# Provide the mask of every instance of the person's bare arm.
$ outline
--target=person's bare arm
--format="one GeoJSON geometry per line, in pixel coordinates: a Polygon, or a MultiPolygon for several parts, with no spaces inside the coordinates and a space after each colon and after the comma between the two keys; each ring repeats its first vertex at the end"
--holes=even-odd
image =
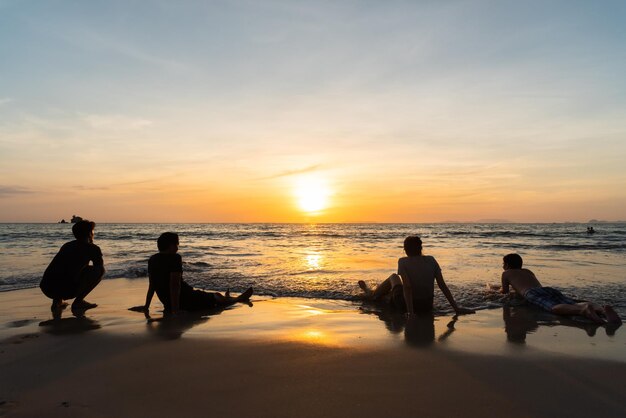
{"type": "Polygon", "coordinates": [[[99,247],[95,246],[95,252],[92,254],[91,259],[92,265],[101,269],[102,274],[106,273],[105,272],[103,257],[102,253],[99,247]]]}
{"type": "Polygon", "coordinates": [[[407,311],[407,315],[410,316],[414,314],[413,299],[413,295],[412,286],[410,280],[406,271],[403,266],[399,265],[398,272],[401,278],[403,286],[403,293],[405,301],[407,311]]]}
{"type": "Polygon", "coordinates": [[[129,310],[139,312],[143,312],[145,313],[149,311],[149,308],[155,291],[154,288],[150,282],[149,281],[149,286],[147,291],[145,304],[144,305],[136,306],[129,308],[129,310]]]}
{"type": "Polygon", "coordinates": [[[153,297],[155,291],[151,283],[149,283],[149,286],[147,291],[145,304],[144,307],[146,311],[148,311],[153,297]]]}
{"type": "Polygon", "coordinates": [[[503,294],[508,294],[509,292],[509,282],[507,278],[506,279],[506,275],[504,272],[502,273],[501,282],[502,285],[500,291],[503,294]]]}
{"type": "Polygon", "coordinates": [[[170,272],[170,303],[171,313],[174,314],[178,313],[180,305],[180,293],[182,278],[182,272],[170,272]]]}
{"type": "Polygon", "coordinates": [[[475,311],[470,309],[464,308],[458,306],[445,281],[440,270],[435,275],[436,280],[438,286],[454,310],[456,314],[461,314],[474,313],[475,311]]]}

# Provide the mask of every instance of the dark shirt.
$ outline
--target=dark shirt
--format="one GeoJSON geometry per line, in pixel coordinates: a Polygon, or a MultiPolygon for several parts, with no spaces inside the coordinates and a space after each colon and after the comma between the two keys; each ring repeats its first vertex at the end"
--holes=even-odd
{"type": "MultiPolygon", "coordinates": [[[[149,281],[166,310],[170,310],[170,273],[182,273],[182,258],[179,254],[157,253],[150,257],[148,265],[149,281]]],[[[181,296],[185,292],[192,290],[191,286],[183,281],[181,283],[181,296]]]]}
{"type": "Polygon", "coordinates": [[[82,269],[92,262],[94,266],[103,266],[103,258],[101,250],[97,245],[83,241],[74,240],[64,244],[55,256],[45,271],[41,283],[42,288],[53,286],[53,287],[64,282],[77,282],[82,269]]]}

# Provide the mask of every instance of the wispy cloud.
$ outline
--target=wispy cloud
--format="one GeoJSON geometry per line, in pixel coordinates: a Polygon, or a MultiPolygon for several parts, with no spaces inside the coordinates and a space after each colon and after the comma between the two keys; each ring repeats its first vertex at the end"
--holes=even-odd
{"type": "Polygon", "coordinates": [[[10,196],[19,195],[30,194],[35,193],[35,191],[31,189],[22,187],[20,186],[14,186],[0,185],[0,197],[6,197],[10,196]]]}
{"type": "MultiPolygon", "coordinates": [[[[158,184],[172,176],[162,176],[160,177],[148,178],[140,180],[121,182],[116,182],[109,185],[74,185],[73,188],[77,190],[86,191],[108,191],[113,190],[117,188],[125,188],[131,186],[144,186],[152,184],[158,184]]],[[[183,173],[177,173],[175,176],[181,175],[183,173]]]]}
{"type": "Polygon", "coordinates": [[[0,106],[6,105],[7,104],[13,102],[13,99],[8,97],[3,97],[5,98],[0,98],[0,106]]]}
{"type": "Polygon", "coordinates": [[[83,121],[92,128],[97,129],[129,130],[135,130],[145,128],[153,124],[153,122],[147,119],[130,117],[122,115],[92,114],[82,116],[83,121]]]}
{"type": "Polygon", "coordinates": [[[259,180],[264,180],[285,177],[312,172],[320,169],[322,166],[321,164],[313,165],[298,169],[284,171],[270,176],[259,178],[259,180]]]}
{"type": "Polygon", "coordinates": [[[86,191],[105,191],[110,189],[110,187],[104,186],[88,186],[78,185],[74,185],[73,188],[77,190],[86,191]]]}

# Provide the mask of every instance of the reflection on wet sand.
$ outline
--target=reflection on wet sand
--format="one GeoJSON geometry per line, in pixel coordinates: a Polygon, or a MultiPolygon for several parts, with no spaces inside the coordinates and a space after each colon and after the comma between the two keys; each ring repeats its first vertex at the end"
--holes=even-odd
{"type": "Polygon", "coordinates": [[[68,304],[64,303],[57,309],[52,311],[53,319],[40,322],[39,326],[44,327],[44,332],[56,335],[60,335],[77,334],[101,328],[101,325],[96,321],[86,317],[86,309],[72,309],[71,312],[73,317],[62,318],[62,314],[67,309],[68,304]]]}
{"type": "Polygon", "coordinates": [[[70,317],[66,318],[56,318],[44,321],[39,323],[39,327],[43,327],[44,332],[55,335],[63,335],[78,334],[101,328],[101,326],[98,322],[83,315],[83,316],[70,317]]]}
{"type": "Polygon", "coordinates": [[[152,318],[148,316],[147,321],[147,329],[149,333],[161,339],[168,340],[173,340],[178,339],[187,331],[195,326],[205,323],[210,319],[208,316],[194,312],[192,313],[170,317],[164,316],[157,318],[152,318]]]}
{"type": "Polygon", "coordinates": [[[540,326],[554,327],[557,326],[563,326],[582,329],[586,332],[589,337],[594,337],[599,327],[604,327],[608,336],[614,335],[616,331],[621,325],[604,324],[604,325],[595,323],[585,320],[555,315],[526,306],[503,306],[503,319],[508,342],[519,344],[525,344],[527,335],[536,332],[540,326]]]}
{"type": "MultiPolygon", "coordinates": [[[[226,310],[230,310],[232,306],[223,308],[181,313],[175,316],[169,315],[162,315],[158,317],[152,317],[149,312],[143,312],[147,321],[147,328],[149,333],[161,339],[168,340],[174,340],[180,338],[185,332],[198,325],[206,323],[211,317],[219,315],[226,310]]],[[[252,306],[251,301],[247,305],[252,306]]]]}
{"type": "Polygon", "coordinates": [[[406,344],[412,347],[422,348],[430,346],[436,341],[441,342],[445,341],[455,330],[454,326],[458,319],[455,315],[447,325],[446,330],[436,337],[435,332],[435,317],[432,313],[415,315],[410,318],[406,318],[404,314],[390,306],[384,303],[378,304],[364,303],[360,309],[363,313],[375,315],[379,319],[384,322],[386,329],[393,334],[398,334],[404,331],[404,339],[406,344]]]}

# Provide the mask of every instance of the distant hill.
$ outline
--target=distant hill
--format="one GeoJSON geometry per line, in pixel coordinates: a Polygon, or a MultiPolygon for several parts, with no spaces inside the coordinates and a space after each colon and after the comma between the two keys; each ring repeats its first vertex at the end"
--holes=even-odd
{"type": "Polygon", "coordinates": [[[466,224],[479,223],[483,223],[490,224],[488,223],[498,224],[502,224],[515,223],[515,221],[508,220],[504,219],[480,219],[476,220],[470,221],[465,221],[449,220],[438,222],[436,223],[451,224],[466,224]]]}
{"type": "Polygon", "coordinates": [[[611,221],[603,220],[592,219],[587,222],[588,223],[626,223],[626,220],[615,220],[611,221]]]}
{"type": "Polygon", "coordinates": [[[515,222],[510,220],[504,219],[480,219],[473,222],[478,223],[513,223],[515,222]]]}

